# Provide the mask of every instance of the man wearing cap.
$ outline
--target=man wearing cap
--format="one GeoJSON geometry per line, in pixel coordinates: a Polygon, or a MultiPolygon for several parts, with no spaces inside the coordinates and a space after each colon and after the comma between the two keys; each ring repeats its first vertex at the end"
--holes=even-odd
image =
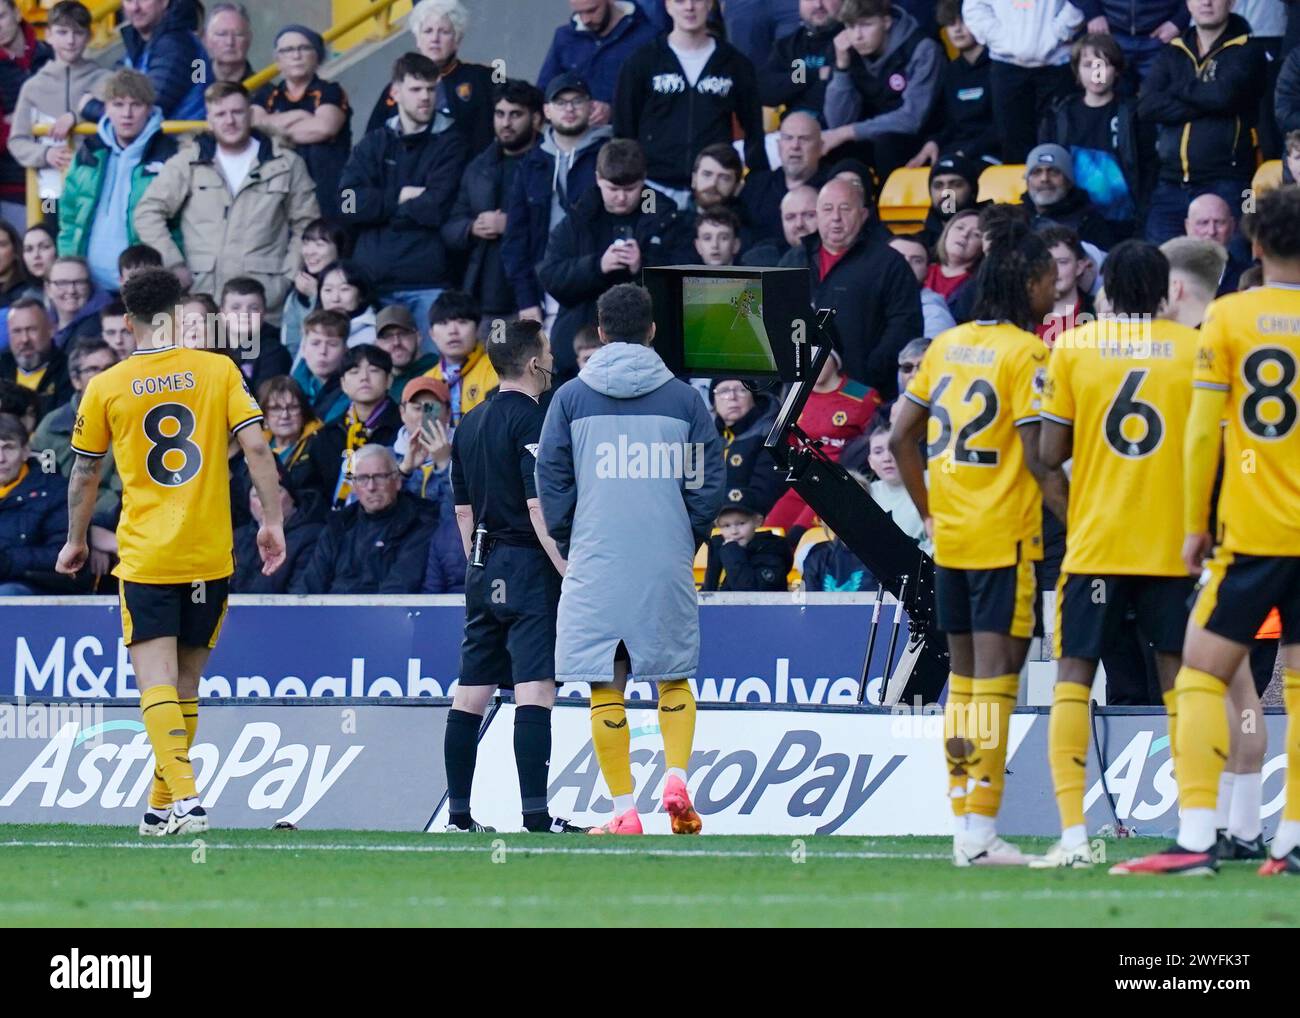
{"type": "Polygon", "coordinates": [[[975,207],[977,200],[979,176],[985,164],[959,153],[940,154],[931,168],[929,178],[929,190],[931,206],[921,231],[915,236],[929,247],[933,247],[948,220],[958,212],[975,207]]]}
{"type": "Polygon", "coordinates": [[[544,313],[551,319],[558,311],[558,303],[543,292],[534,267],[543,260],[551,230],[565,218],[574,202],[595,184],[596,156],[601,146],[613,135],[611,127],[591,125],[591,90],[577,74],[565,73],[554,77],[546,87],[543,111],[548,126],[543,130],[541,142],[522,157],[509,191],[506,208],[506,226],[501,253],[506,275],[513,289],[519,315],[541,321],[544,313]]]}
{"type": "Polygon", "coordinates": [[[406,401],[404,393],[408,383],[429,371],[439,361],[436,353],[419,354],[420,334],[409,308],[402,304],[394,304],[381,309],[376,318],[376,345],[388,353],[392,361],[392,382],[389,392],[390,399],[406,401]]]}
{"type": "Polygon", "coordinates": [[[401,391],[399,408],[402,424],[393,443],[393,452],[398,461],[406,490],[421,497],[435,499],[437,488],[450,484],[448,470],[451,454],[450,395],[445,383],[429,375],[408,380],[401,391]]]}
{"type": "Polygon", "coordinates": [[[1022,201],[1028,210],[1031,228],[1036,229],[1050,223],[1071,227],[1081,240],[1105,251],[1118,241],[1112,226],[1092,203],[1088,193],[1075,185],[1072,158],[1069,152],[1059,144],[1040,144],[1030,151],[1026,164],[1027,193],[1022,201]]]}
{"type": "Polygon", "coordinates": [[[323,36],[301,24],[291,24],[279,29],[274,41],[274,53],[283,77],[280,82],[264,84],[252,97],[254,126],[275,131],[295,144],[295,150],[305,162],[316,187],[317,200],[325,217],[337,220],[340,213],[339,177],[351,151],[351,106],[339,83],[322,79],[316,71],[327,55],[323,36]]]}
{"type": "Polygon", "coordinates": [[[566,73],[577,75],[589,83],[592,91],[591,115],[594,127],[610,124],[615,87],[621,67],[635,50],[656,38],[658,33],[643,11],[626,0],[568,0],[574,13],[570,21],[557,28],[538,77],[538,86],[544,89],[558,75],[566,73]]]}

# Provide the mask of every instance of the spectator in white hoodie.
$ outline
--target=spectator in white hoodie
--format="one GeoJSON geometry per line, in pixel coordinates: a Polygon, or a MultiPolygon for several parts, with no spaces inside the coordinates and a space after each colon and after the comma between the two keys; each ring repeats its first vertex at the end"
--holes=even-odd
{"type": "Polygon", "coordinates": [[[1004,162],[1021,164],[1036,142],[1037,127],[1050,106],[1072,88],[1069,60],[1069,43],[1085,20],[1081,11],[1066,0],[963,0],[962,19],[978,41],[988,47],[992,61],[990,79],[994,120],[1002,130],[1004,162]]]}

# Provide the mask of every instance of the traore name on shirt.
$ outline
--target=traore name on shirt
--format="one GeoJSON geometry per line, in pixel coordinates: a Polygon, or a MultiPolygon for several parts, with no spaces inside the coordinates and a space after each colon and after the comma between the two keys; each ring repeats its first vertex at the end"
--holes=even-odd
{"type": "Polygon", "coordinates": [[[130,385],[135,396],[154,395],[167,392],[176,392],[195,388],[196,384],[192,370],[163,375],[134,379],[130,385]]]}
{"type": "Polygon", "coordinates": [[[1174,343],[1166,341],[1153,341],[1144,339],[1136,341],[1126,341],[1110,340],[1099,343],[1097,347],[1097,354],[1103,358],[1145,360],[1155,359],[1172,360],[1177,354],[1174,343]]]}

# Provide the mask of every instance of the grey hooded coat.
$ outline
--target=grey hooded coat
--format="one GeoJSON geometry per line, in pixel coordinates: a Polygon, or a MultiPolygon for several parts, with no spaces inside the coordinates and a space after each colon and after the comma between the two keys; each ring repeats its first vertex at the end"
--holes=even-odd
{"type": "Polygon", "coordinates": [[[546,415],[537,456],[537,488],[547,526],[568,561],[558,611],[556,647],[557,681],[611,682],[615,649],[623,641],[636,679],[656,682],[694,677],[699,653],[698,607],[692,569],[697,544],[708,537],[724,498],[725,469],[717,430],[699,394],[688,384],[675,378],[652,347],[616,342],[598,349],[578,376],[557,390],[546,415]]]}

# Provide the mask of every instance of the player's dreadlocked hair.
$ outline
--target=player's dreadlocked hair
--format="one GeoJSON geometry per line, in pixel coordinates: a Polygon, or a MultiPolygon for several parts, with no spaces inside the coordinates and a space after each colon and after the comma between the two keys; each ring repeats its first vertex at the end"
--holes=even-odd
{"type": "Polygon", "coordinates": [[[990,246],[975,280],[976,294],[972,315],[973,319],[984,321],[1005,321],[1032,333],[1039,323],[1035,319],[1028,295],[1029,283],[1054,265],[1048,246],[1021,221],[1007,220],[996,224],[987,239],[990,246]]]}
{"type": "Polygon", "coordinates": [[[1132,239],[1121,242],[1109,252],[1103,267],[1103,280],[1106,294],[1115,313],[1123,315],[1156,315],[1161,301],[1168,296],[1170,267],[1167,257],[1154,245],[1138,240],[1132,239]]]}

